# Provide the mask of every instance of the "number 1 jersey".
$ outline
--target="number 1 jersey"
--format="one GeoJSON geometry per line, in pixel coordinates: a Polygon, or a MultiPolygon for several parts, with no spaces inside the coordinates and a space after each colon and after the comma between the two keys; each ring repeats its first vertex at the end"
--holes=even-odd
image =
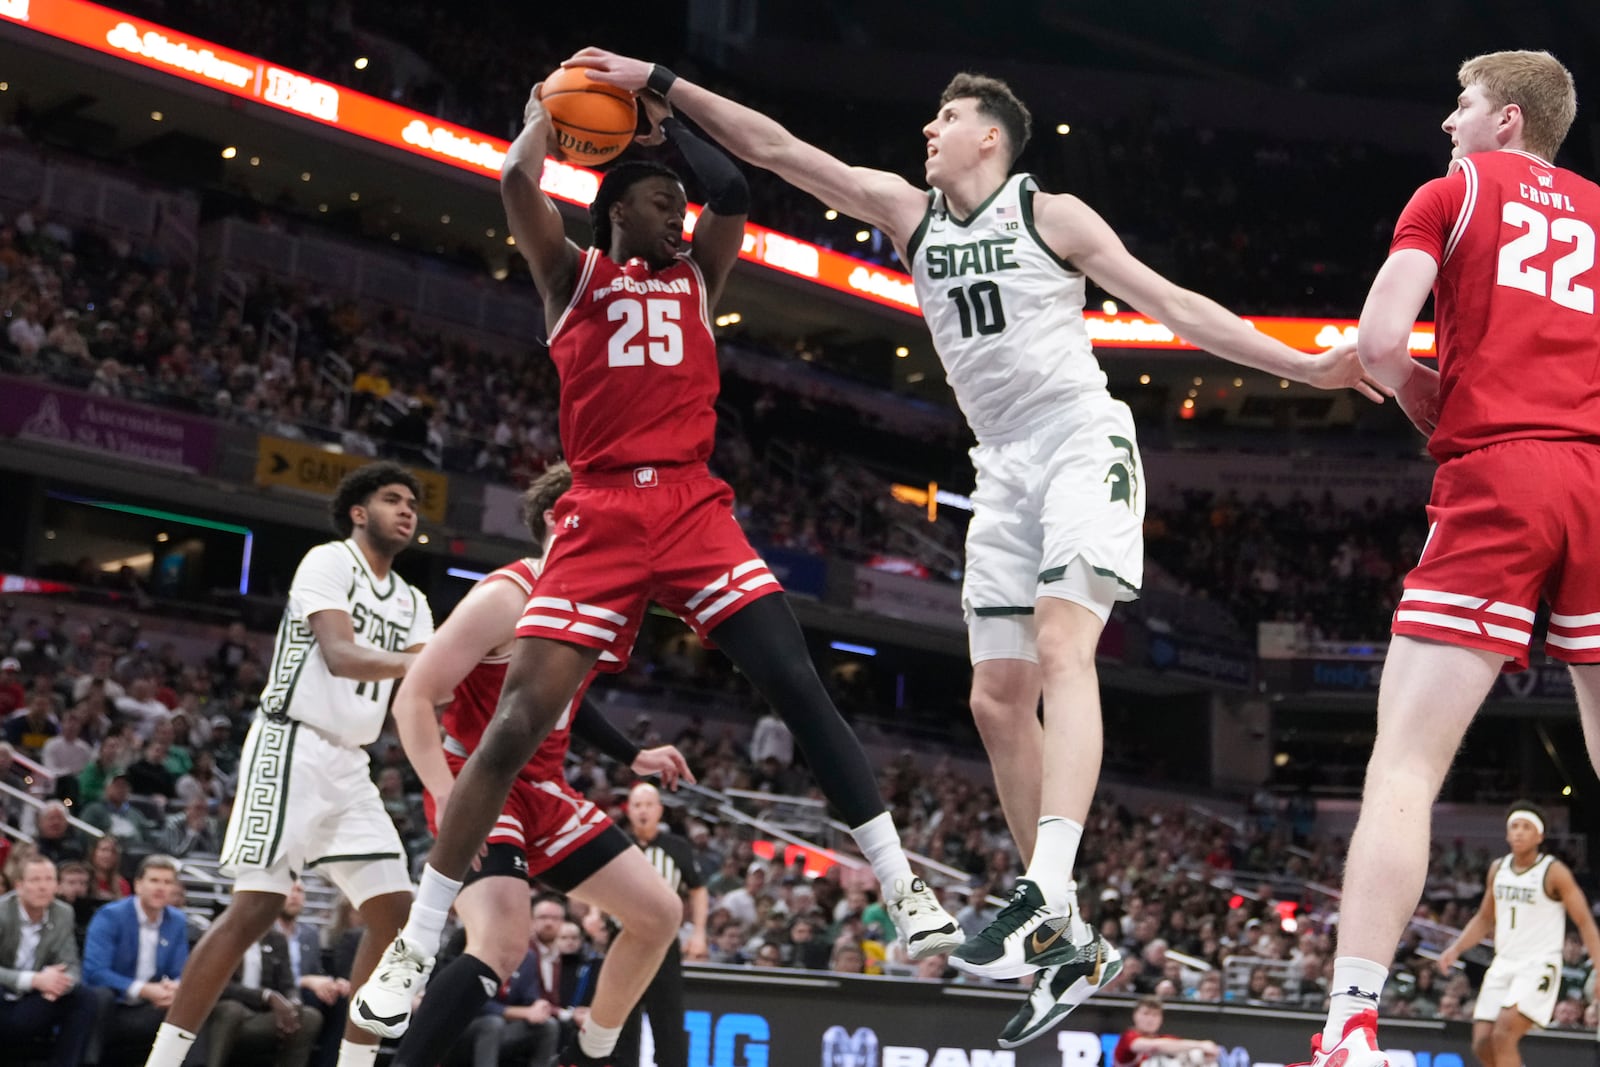
{"type": "Polygon", "coordinates": [[[717,352],[709,321],[705,281],[697,265],[685,254],[662,270],[651,272],[639,261],[621,266],[595,248],[585,250],[571,301],[550,331],[549,350],[561,380],[560,433],[566,459],[576,473],[707,461],[713,448],[716,423],[714,405],[720,388],[717,352]]]}
{"type": "Polygon", "coordinates": [[[1413,196],[1397,224],[1391,250],[1420,249],[1439,263],[1435,294],[1442,414],[1428,446],[1438,460],[1516,438],[1600,442],[1600,323],[1595,314],[1596,227],[1600,227],[1600,186],[1525,152],[1504,150],[1469,155],[1454,162],[1448,175],[1425,184],[1413,196]]]}

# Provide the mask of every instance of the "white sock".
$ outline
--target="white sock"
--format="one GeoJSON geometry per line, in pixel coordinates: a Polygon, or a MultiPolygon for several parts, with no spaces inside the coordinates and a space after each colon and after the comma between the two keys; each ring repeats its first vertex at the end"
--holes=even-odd
{"type": "Polygon", "coordinates": [[[1063,910],[1074,903],[1073,894],[1072,873],[1084,829],[1081,823],[1060,816],[1044,816],[1038,822],[1037,836],[1032,858],[1024,877],[1038,886],[1046,902],[1052,909],[1063,910]]]}
{"type": "Polygon", "coordinates": [[[1330,986],[1329,1012],[1323,1035],[1322,1047],[1324,1051],[1332,1050],[1343,1037],[1347,1021],[1363,1010],[1377,1009],[1388,974],[1388,968],[1381,964],[1364,958],[1339,956],[1335,959],[1333,976],[1330,986]]]}
{"type": "Polygon", "coordinates": [[[581,1028],[578,1037],[579,1048],[585,1056],[596,1058],[607,1058],[614,1052],[623,1026],[605,1027],[595,1023],[591,1017],[581,1028]]]}
{"type": "Polygon", "coordinates": [[[354,1043],[348,1039],[341,1039],[336,1067],[374,1067],[380,1046],[376,1043],[368,1045],[354,1043]]]}
{"type": "Polygon", "coordinates": [[[897,879],[909,886],[914,876],[889,813],[886,811],[850,831],[852,837],[870,864],[884,891],[885,900],[892,897],[897,879]]]}
{"type": "Polygon", "coordinates": [[[153,1045],[146,1061],[146,1067],[179,1067],[189,1052],[196,1038],[195,1034],[163,1021],[159,1026],[153,1045]]]}
{"type": "Polygon", "coordinates": [[[462,886],[462,882],[449,879],[440,874],[430,865],[425,865],[416,897],[410,910],[407,923],[402,932],[403,937],[431,956],[437,952],[449,911],[462,886]]]}

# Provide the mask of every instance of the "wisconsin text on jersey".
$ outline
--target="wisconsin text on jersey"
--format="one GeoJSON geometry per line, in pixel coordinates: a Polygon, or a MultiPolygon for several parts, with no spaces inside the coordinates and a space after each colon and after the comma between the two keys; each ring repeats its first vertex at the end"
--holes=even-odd
{"type": "Polygon", "coordinates": [[[590,296],[592,301],[602,300],[617,292],[644,293],[661,293],[687,295],[693,294],[689,278],[665,279],[655,278],[637,279],[621,273],[606,286],[595,289],[590,296]]]}

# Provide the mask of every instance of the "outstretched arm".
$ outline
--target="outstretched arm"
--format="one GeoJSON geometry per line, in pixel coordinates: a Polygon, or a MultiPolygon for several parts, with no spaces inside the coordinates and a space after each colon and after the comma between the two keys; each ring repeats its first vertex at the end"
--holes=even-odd
{"type": "MultiPolygon", "coordinates": [[[[851,166],[799,139],[771,118],[679,77],[667,88],[670,102],[699,125],[711,137],[736,157],[771,171],[827,204],[880,229],[901,249],[914,232],[927,206],[926,196],[898,175],[868,168],[851,166]]],[[[596,48],[584,48],[563,65],[588,67],[594,79],[637,91],[649,86],[652,65],[596,48]]]]}
{"type": "Polygon", "coordinates": [[[673,115],[670,105],[658,94],[648,91],[640,94],[640,99],[652,127],[648,135],[639,139],[645,143],[671,142],[706,192],[706,203],[693,231],[692,256],[706,278],[708,307],[715,308],[728,275],[737,261],[742,247],[750,197],[748,183],[738,167],[719,150],[697,137],[673,115]]]}
{"type": "Polygon", "coordinates": [[[563,220],[554,202],[541,191],[540,184],[546,156],[557,154],[553,125],[539,98],[542,85],[535,85],[525,108],[523,128],[511,145],[502,168],[501,191],[509,226],[518,248],[528,262],[534,281],[547,306],[563,306],[570,297],[580,257],[579,249],[566,235],[563,220]]]}
{"type": "Polygon", "coordinates": [[[1479,909],[1463,928],[1459,936],[1441,952],[1436,962],[1438,970],[1443,973],[1448,973],[1463,953],[1477,945],[1494,930],[1495,906],[1492,889],[1494,878],[1499,866],[1499,860],[1491,867],[1486,879],[1486,888],[1479,909]]]}
{"type": "Polygon", "coordinates": [[[456,687],[486,655],[514,638],[516,623],[527,597],[521,586],[510,580],[498,579],[481,583],[468,594],[417,657],[395,695],[392,711],[403,750],[436,805],[438,819],[453,787],[453,776],[445,759],[435,709],[451,700],[456,687]]]}
{"type": "Polygon", "coordinates": [[[1041,237],[1056,255],[1073,263],[1105,289],[1163,323],[1186,340],[1235,363],[1326,389],[1353,388],[1379,403],[1383,395],[1365,379],[1353,347],[1345,344],[1315,355],[1302,353],[1263,333],[1207,297],[1174,284],[1131,254],[1105,220],[1079,198],[1063,194],[1039,194],[1035,200],[1035,219],[1041,237]]]}

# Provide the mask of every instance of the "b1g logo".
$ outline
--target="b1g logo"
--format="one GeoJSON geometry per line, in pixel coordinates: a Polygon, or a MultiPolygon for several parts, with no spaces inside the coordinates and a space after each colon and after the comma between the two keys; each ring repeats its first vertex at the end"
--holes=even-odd
{"type": "Polygon", "coordinates": [[[719,1015],[713,1024],[713,1014],[703,1011],[685,1012],[684,1027],[688,1040],[687,1067],[769,1067],[770,1028],[766,1019],[760,1015],[731,1013],[719,1015]]]}
{"type": "Polygon", "coordinates": [[[914,1046],[881,1045],[874,1029],[863,1027],[853,1032],[844,1027],[836,1025],[826,1030],[822,1036],[821,1067],[1015,1067],[1015,1053],[1008,1051],[943,1047],[932,1049],[914,1046]]]}

